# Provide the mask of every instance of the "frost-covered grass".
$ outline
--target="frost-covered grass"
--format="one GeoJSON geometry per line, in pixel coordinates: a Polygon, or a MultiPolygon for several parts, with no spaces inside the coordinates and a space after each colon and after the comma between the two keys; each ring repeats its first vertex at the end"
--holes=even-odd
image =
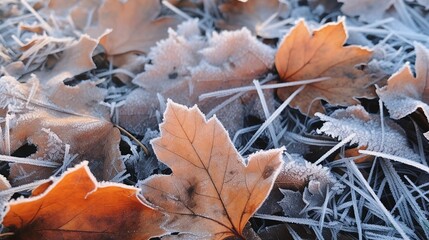
{"type": "MultiPolygon", "coordinates": [[[[398,120],[391,120],[381,101],[374,100],[362,101],[362,109],[376,116],[366,125],[355,118],[346,122],[333,118],[336,111],[343,111],[343,107],[325,104],[326,112],[311,118],[290,107],[291,101],[306,88],[306,84],[331,80],[327,77],[282,83],[273,83],[279,76],[273,71],[245,86],[206,92],[197,96],[199,100],[224,99],[206,113],[208,118],[225,109],[246,94],[253,93],[257,98],[262,116],[257,123],[248,122],[229,137],[244,156],[263,148],[274,148],[286,146],[286,158],[291,158],[291,154],[298,154],[315,164],[328,169],[336,184],[326,188],[314,187],[319,193],[311,192],[309,184],[297,194],[299,203],[291,202],[292,207],[304,203],[299,216],[290,216],[283,212],[257,213],[251,221],[253,229],[258,233],[277,239],[275,235],[285,228],[293,239],[309,238],[330,239],[429,239],[429,168],[426,160],[429,153],[429,142],[423,135],[421,123],[411,116],[398,120]],[[264,90],[293,87],[299,87],[284,101],[269,99],[264,95],[264,90]],[[351,156],[346,150],[359,147],[368,147],[351,156]],[[269,100],[276,103],[271,107],[269,100]],[[396,129],[403,131],[392,133],[396,129]]],[[[21,76],[27,76],[37,69],[50,70],[50,60],[60,59],[62,51],[68,48],[81,33],[73,25],[70,19],[61,19],[42,11],[34,9],[35,0],[3,0],[0,4],[0,10],[11,15],[0,15],[0,75],[11,75],[5,67],[12,62],[24,59],[21,76]],[[39,36],[18,27],[23,23],[40,25],[45,35],[39,36]],[[34,44],[25,51],[21,50],[32,40],[34,44]]],[[[348,44],[358,44],[374,49],[374,65],[383,69],[386,75],[371,84],[384,85],[387,76],[393,74],[406,62],[415,63],[414,40],[428,45],[429,13],[416,2],[402,1],[395,1],[390,12],[370,23],[363,21],[358,16],[346,18],[349,36],[348,44]]],[[[158,136],[156,123],[141,134],[130,135],[126,129],[122,129],[121,158],[128,168],[118,173],[111,181],[133,184],[155,173],[169,173],[168,168],[157,161],[149,144],[149,140],[158,136]]],[[[107,95],[102,105],[109,107],[111,120],[116,126],[121,126],[118,109],[127,104],[127,96],[138,87],[130,82],[119,82],[117,75],[121,73],[132,80],[139,74],[125,68],[115,68],[110,60],[102,57],[96,69],[67,80],[74,84],[87,80],[97,83],[98,87],[106,89],[107,95]]],[[[335,21],[344,14],[339,7],[331,12],[324,12],[322,5],[310,8],[306,1],[284,0],[289,10],[281,17],[275,12],[256,27],[260,39],[284,36],[299,18],[305,18],[313,29],[326,22],[335,21]]],[[[162,1],[163,10],[183,20],[199,19],[198,26],[204,41],[210,41],[218,29],[215,24],[222,16],[215,0],[203,0],[197,8],[178,7],[167,1],[162,1]]],[[[46,167],[55,169],[53,176],[62,173],[76,159],[76,155],[69,152],[70,146],[65,145],[62,164],[28,157],[10,157],[10,122],[16,120],[13,113],[1,118],[0,161],[20,163],[46,167]]],[[[27,194],[31,189],[49,180],[40,180],[0,192],[0,198],[14,193],[27,194]]],[[[157,93],[155,117],[160,123],[167,96],[157,93]]],[[[12,105],[8,110],[18,114],[21,109],[14,109],[12,105]]],[[[279,41],[273,41],[271,47],[276,48],[279,41]]],[[[30,104],[32,97],[31,93],[25,100],[30,104]]],[[[280,197],[291,197],[292,191],[280,197]]],[[[3,165],[2,172],[7,172],[7,166],[3,165]]],[[[97,49],[95,53],[102,55],[102,50],[97,49]]],[[[250,117],[254,112],[246,112],[250,117]]],[[[150,58],[144,63],[149,64],[150,58]]],[[[63,112],[68,110],[56,109],[63,112]]]]}

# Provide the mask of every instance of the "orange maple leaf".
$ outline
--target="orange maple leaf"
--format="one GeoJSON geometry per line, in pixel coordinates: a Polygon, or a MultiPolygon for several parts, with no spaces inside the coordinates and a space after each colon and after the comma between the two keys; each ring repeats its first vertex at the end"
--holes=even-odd
{"type": "Polygon", "coordinates": [[[242,158],[232,144],[226,131],[215,117],[206,121],[204,116],[196,106],[190,109],[169,100],[164,116],[164,122],[160,125],[161,137],[153,140],[152,144],[157,157],[172,169],[172,175],[154,175],[142,183],[142,193],[146,200],[155,205],[169,217],[164,227],[169,231],[190,234],[199,238],[223,239],[229,236],[234,236],[244,240],[243,229],[249,219],[265,200],[270,191],[282,165],[282,149],[278,149],[255,153],[249,157],[248,166],[244,164],[242,158]]]}
{"type": "Polygon", "coordinates": [[[49,186],[45,183],[39,190],[35,188],[38,195],[26,199],[22,198],[9,203],[3,223],[8,229],[14,233],[13,238],[18,239],[98,239],[146,239],[166,233],[159,227],[164,220],[162,214],[144,205],[137,196],[138,189],[127,185],[114,183],[97,183],[90,171],[85,161],[64,173],[62,177],[57,179],[49,186]]]}
{"type": "MultiPolygon", "coordinates": [[[[312,102],[319,99],[325,100],[332,104],[344,105],[346,106],[358,103],[356,98],[361,97],[374,98],[375,94],[373,87],[365,87],[373,81],[375,76],[359,69],[355,66],[368,63],[372,54],[370,50],[357,46],[351,46],[343,47],[347,37],[344,20],[334,23],[328,23],[311,33],[302,19],[289,33],[282,42],[275,57],[275,64],[280,77],[281,81],[289,82],[322,77],[329,77],[332,79],[325,81],[317,82],[306,85],[305,89],[293,99],[290,105],[304,113],[308,113],[311,117],[317,112],[323,112],[323,108],[320,101],[312,102]]],[[[280,88],[277,92],[280,98],[284,100],[290,96],[298,87],[289,87],[287,88],[280,88]]]]}

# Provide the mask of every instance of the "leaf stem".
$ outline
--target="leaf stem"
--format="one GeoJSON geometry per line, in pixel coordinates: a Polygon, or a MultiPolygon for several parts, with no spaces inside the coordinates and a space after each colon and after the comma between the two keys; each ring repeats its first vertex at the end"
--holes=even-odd
{"type": "Polygon", "coordinates": [[[119,130],[130,138],[134,141],[142,148],[146,155],[146,156],[150,156],[150,153],[147,147],[140,141],[129,132],[123,128],[116,124],[113,125],[119,129],[119,130]]]}

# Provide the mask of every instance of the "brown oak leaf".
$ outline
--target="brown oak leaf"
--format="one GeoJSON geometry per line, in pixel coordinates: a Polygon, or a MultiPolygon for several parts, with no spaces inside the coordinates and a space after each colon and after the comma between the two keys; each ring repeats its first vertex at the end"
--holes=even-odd
{"type": "Polygon", "coordinates": [[[231,142],[226,131],[217,119],[213,117],[207,121],[197,107],[189,108],[169,101],[164,116],[164,121],[160,126],[162,136],[151,141],[157,157],[172,169],[172,175],[155,175],[145,180],[142,184],[142,193],[146,200],[156,206],[161,211],[167,214],[168,219],[164,227],[170,231],[193,235],[200,239],[223,239],[230,236],[234,236],[243,239],[243,230],[248,220],[261,205],[269,193],[282,165],[281,157],[283,149],[278,149],[255,153],[249,157],[247,166],[231,142]]]}
{"type": "Polygon", "coordinates": [[[178,19],[166,16],[162,17],[158,17],[161,11],[161,4],[159,0],[129,0],[125,2],[118,0],[106,0],[102,6],[98,9],[98,21],[97,25],[88,29],[87,32],[92,36],[98,37],[101,36],[100,43],[104,48],[108,55],[116,55],[133,51],[144,53],[149,52],[150,47],[154,46],[157,41],[168,36],[167,29],[171,27],[175,27],[178,23],[178,19]],[[112,29],[111,33],[103,35],[106,29],[112,29]]]}
{"type": "MultiPolygon", "coordinates": [[[[0,107],[8,110],[8,115],[11,120],[10,127],[10,150],[9,154],[27,143],[36,145],[38,151],[29,157],[34,158],[39,158],[47,161],[62,162],[64,158],[64,144],[70,144],[70,154],[79,154],[75,161],[89,159],[91,167],[98,179],[109,180],[125,169],[119,149],[120,134],[110,121],[108,108],[99,104],[106,96],[106,90],[98,88],[91,82],[85,82],[73,87],[67,86],[61,83],[56,86],[43,87],[35,76],[26,83],[20,83],[12,77],[1,77],[0,82],[0,107]]],[[[25,164],[12,163],[9,177],[13,185],[31,182],[37,179],[47,178],[52,175],[52,169],[25,164]]]]}
{"type": "Polygon", "coordinates": [[[419,110],[425,117],[425,123],[421,124],[421,126],[426,125],[426,130],[425,137],[429,139],[429,93],[429,50],[421,44],[415,42],[416,58],[416,64],[415,62],[416,77],[414,77],[412,72],[408,63],[396,73],[389,78],[387,86],[377,89],[377,94],[384,103],[389,112],[391,118],[395,119],[399,119],[419,110]]]}
{"type": "MultiPolygon", "coordinates": [[[[310,32],[305,22],[301,20],[297,24],[282,41],[275,58],[275,64],[281,81],[288,82],[325,77],[331,78],[329,80],[307,84],[304,90],[297,95],[292,101],[290,105],[295,108],[298,108],[301,112],[312,116],[317,112],[323,112],[323,108],[321,102],[316,100],[322,99],[327,101],[332,104],[349,106],[358,102],[355,98],[364,97],[371,98],[375,97],[375,92],[373,86],[367,87],[376,77],[375,75],[359,69],[357,66],[365,66],[371,58],[372,53],[370,50],[357,46],[343,46],[347,38],[346,28],[343,20],[333,23],[326,24],[314,32],[310,32]]],[[[284,100],[290,96],[298,87],[279,88],[277,92],[280,98],[284,100]]]]}
{"type": "Polygon", "coordinates": [[[9,203],[3,223],[13,234],[13,239],[95,239],[147,239],[161,235],[166,232],[159,227],[165,219],[162,214],[143,204],[137,195],[138,189],[127,185],[114,183],[98,183],[88,168],[86,160],[75,167],[66,171],[62,176],[54,180],[50,185],[45,184],[37,191],[38,195],[26,199],[22,198],[9,203]]]}

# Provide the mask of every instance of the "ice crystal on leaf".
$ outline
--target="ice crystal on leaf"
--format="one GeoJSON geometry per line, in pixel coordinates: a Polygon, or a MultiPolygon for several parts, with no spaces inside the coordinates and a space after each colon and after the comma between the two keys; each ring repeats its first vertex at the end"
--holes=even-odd
{"type": "MultiPolygon", "coordinates": [[[[159,105],[157,94],[183,104],[189,105],[198,104],[202,112],[209,112],[223,102],[225,98],[199,100],[199,96],[204,93],[248,85],[255,79],[265,74],[272,68],[274,61],[274,49],[264,44],[251,35],[250,31],[244,28],[236,31],[224,31],[220,33],[216,33],[209,39],[201,34],[196,20],[190,20],[179,25],[177,31],[169,29],[169,37],[159,42],[156,47],[152,48],[148,55],[152,63],[145,65],[145,71],[134,78],[133,83],[145,89],[134,90],[127,98],[126,103],[119,110],[119,122],[132,131],[144,134],[144,128],[155,121],[155,112],[159,105]]],[[[222,121],[233,133],[242,127],[244,117],[244,108],[252,108],[259,100],[245,95],[227,106],[216,113],[222,121]],[[226,123],[232,118],[231,124],[226,123]]],[[[267,95],[271,103],[272,97],[271,90],[267,90],[267,95]]],[[[257,116],[264,116],[261,110],[257,110],[257,116]]]]}
{"type": "Polygon", "coordinates": [[[387,118],[381,119],[379,114],[370,114],[360,105],[351,106],[346,109],[338,109],[329,116],[319,113],[315,113],[321,120],[325,122],[321,128],[316,131],[319,133],[323,133],[340,140],[344,139],[352,134],[356,134],[355,137],[351,139],[351,144],[358,144],[358,147],[365,147],[371,151],[376,151],[411,159],[419,162],[420,158],[418,154],[415,153],[413,149],[408,146],[408,142],[405,133],[401,127],[391,120],[387,118]],[[384,124],[384,132],[383,129],[382,124],[384,124]]]}

